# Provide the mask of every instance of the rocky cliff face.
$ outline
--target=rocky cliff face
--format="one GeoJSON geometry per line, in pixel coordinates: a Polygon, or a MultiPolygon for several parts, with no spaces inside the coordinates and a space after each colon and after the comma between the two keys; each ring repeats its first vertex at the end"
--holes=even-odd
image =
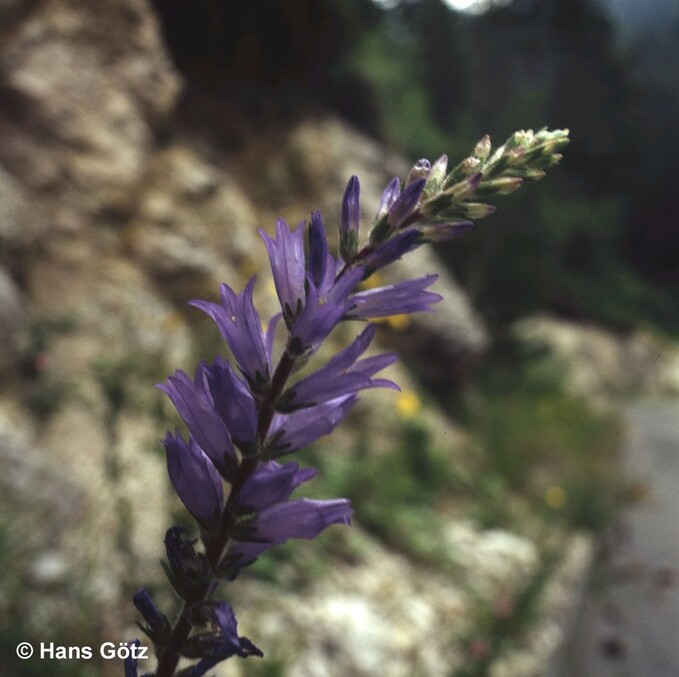
{"type": "MultiPolygon", "coordinates": [[[[320,206],[330,223],[336,221],[344,183],[353,172],[361,177],[367,214],[374,207],[381,188],[392,175],[407,172],[407,162],[335,119],[309,120],[229,152],[214,148],[200,134],[175,128],[173,115],[183,84],[166,52],[156,18],[145,0],[37,0],[19,3],[5,0],[0,5],[0,422],[1,491],[4,581],[0,601],[27,633],[82,628],[103,640],[131,635],[130,585],[156,580],[163,535],[177,506],[170,494],[158,441],[167,423],[152,383],[208,354],[215,341],[184,302],[197,296],[213,297],[221,279],[238,285],[264,267],[264,253],[255,228],[271,228],[278,213],[294,222],[320,206]]],[[[414,674],[408,666],[421,665],[425,674],[442,674],[455,662],[449,632],[439,633],[434,649],[426,646],[438,625],[459,626],[479,588],[486,596],[522,582],[537,564],[533,545],[519,537],[483,536],[467,530],[466,542],[490,548],[488,558],[460,564],[479,579],[463,592],[451,581],[421,580],[414,566],[385,551],[380,558],[365,555],[362,566],[344,568],[318,587],[292,633],[303,643],[295,674],[371,674],[389,658],[394,666],[381,674],[414,674]],[[347,623],[347,646],[328,646],[321,623],[347,623]],[[374,635],[366,639],[354,622],[369,623],[374,635]],[[344,656],[342,672],[332,672],[333,656],[344,656]],[[394,581],[400,581],[402,602],[395,603],[394,581]],[[389,626],[403,613],[396,634],[389,626]]],[[[416,319],[399,343],[414,354],[435,345],[439,369],[453,372],[462,359],[484,350],[484,328],[451,278],[443,273],[437,287],[446,299],[436,314],[416,319]]],[[[268,637],[293,612],[294,598],[266,607],[266,589],[249,590],[268,637]]],[[[396,276],[431,271],[438,264],[425,250],[396,276]]],[[[263,306],[273,308],[272,287],[262,280],[258,292],[263,306]]],[[[438,429],[450,433],[452,425],[437,417],[438,429]]]]}

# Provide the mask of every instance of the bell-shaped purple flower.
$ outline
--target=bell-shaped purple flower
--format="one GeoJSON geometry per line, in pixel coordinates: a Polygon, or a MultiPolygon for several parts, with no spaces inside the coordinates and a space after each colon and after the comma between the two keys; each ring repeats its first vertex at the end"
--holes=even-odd
{"type": "Polygon", "coordinates": [[[219,521],[224,503],[223,488],[221,476],[212,462],[192,437],[186,443],[180,434],[173,435],[168,432],[163,442],[166,451],[168,472],[173,485],[179,497],[189,511],[203,526],[210,527],[219,521]]]}
{"type": "Polygon", "coordinates": [[[238,295],[225,283],[220,286],[220,303],[216,303],[199,300],[191,301],[190,304],[208,314],[213,320],[228,344],[240,369],[255,392],[264,392],[269,381],[271,366],[268,359],[265,343],[265,339],[259,316],[254,307],[252,297],[255,276],[248,283],[244,291],[238,295]]]}
{"type": "Polygon", "coordinates": [[[295,411],[289,414],[276,413],[273,418],[265,445],[265,454],[270,458],[276,458],[295,451],[332,432],[337,425],[343,420],[357,400],[356,395],[345,395],[315,406],[295,411]]]}
{"type": "Polygon", "coordinates": [[[256,448],[257,438],[257,407],[252,394],[246,383],[236,375],[228,361],[217,357],[214,365],[205,369],[205,376],[212,400],[214,410],[224,423],[236,445],[246,453],[251,452],[256,448]]]}
{"type": "Polygon", "coordinates": [[[397,359],[395,354],[385,354],[357,361],[359,356],[364,353],[374,336],[376,330],[374,325],[369,325],[351,344],[336,355],[322,368],[290,387],[282,396],[277,405],[278,411],[288,411],[311,406],[346,395],[354,394],[363,389],[378,387],[386,387],[399,390],[395,383],[386,379],[374,379],[370,377],[391,364],[397,359]]]}
{"type": "Polygon", "coordinates": [[[306,272],[304,250],[304,236],[305,222],[300,223],[293,232],[283,219],[278,219],[276,229],[276,240],[272,239],[267,233],[260,229],[259,233],[264,241],[269,257],[275,285],[286,324],[290,327],[295,318],[301,311],[304,304],[305,294],[305,282],[306,272]]]}
{"type": "Polygon", "coordinates": [[[316,475],[316,471],[310,468],[302,469],[295,463],[281,465],[273,461],[262,464],[245,483],[239,497],[239,510],[246,516],[237,526],[227,556],[232,564],[231,577],[235,576],[241,569],[267,550],[292,538],[313,539],[329,525],[339,523],[349,524],[352,511],[350,501],[343,499],[321,501],[308,499],[288,500],[293,490],[316,475]]]}
{"type": "Polygon", "coordinates": [[[166,384],[157,384],[158,388],[167,394],[187,426],[190,433],[200,447],[209,457],[225,478],[229,479],[237,464],[237,459],[225,420],[215,408],[214,398],[208,387],[210,371],[202,364],[197,368],[194,381],[184,372],[180,370],[168,378],[166,384]]]}
{"type": "Polygon", "coordinates": [[[274,461],[261,463],[244,484],[239,495],[238,502],[241,510],[248,512],[260,512],[280,502],[287,501],[292,493],[299,485],[312,479],[319,473],[315,468],[301,468],[298,464],[293,462],[282,465],[274,461]]]}
{"type": "Polygon", "coordinates": [[[315,350],[344,316],[348,308],[347,303],[348,296],[363,276],[364,272],[361,266],[348,269],[338,279],[323,297],[313,281],[308,277],[307,282],[308,289],[305,307],[292,328],[288,345],[288,350],[295,355],[303,355],[315,350]]]}
{"type": "Polygon", "coordinates": [[[440,295],[425,290],[437,279],[436,273],[426,276],[364,291],[358,292],[350,297],[352,306],[348,314],[348,319],[367,319],[430,310],[430,305],[443,299],[440,295]]]}
{"type": "Polygon", "coordinates": [[[232,563],[230,578],[234,578],[240,570],[253,562],[262,554],[274,546],[283,544],[291,538],[313,539],[329,526],[335,524],[344,524],[349,525],[352,512],[351,502],[347,499],[317,500],[304,498],[274,505],[261,513],[254,519],[242,526],[244,532],[236,535],[230,546],[227,556],[232,563]]]}
{"type": "Polygon", "coordinates": [[[257,518],[247,526],[253,529],[252,538],[256,541],[261,541],[272,544],[281,544],[292,538],[311,540],[317,536],[328,526],[339,523],[350,524],[350,518],[352,513],[351,502],[347,499],[320,500],[304,498],[276,504],[260,513],[257,518]]]}

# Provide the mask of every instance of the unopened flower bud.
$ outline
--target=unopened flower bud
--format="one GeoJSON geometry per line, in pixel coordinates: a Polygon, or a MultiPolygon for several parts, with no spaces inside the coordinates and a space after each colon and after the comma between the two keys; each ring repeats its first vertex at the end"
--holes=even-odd
{"type": "Polygon", "coordinates": [[[457,203],[472,196],[477,189],[483,177],[482,173],[479,172],[466,179],[448,188],[443,193],[457,203]]]}
{"type": "Polygon", "coordinates": [[[427,196],[433,196],[440,190],[446,175],[447,169],[448,159],[447,155],[442,155],[432,164],[424,191],[427,196]]]}
{"type": "Polygon", "coordinates": [[[357,176],[352,176],[347,186],[342,203],[340,221],[340,254],[345,261],[352,261],[358,251],[359,239],[360,211],[360,184],[357,176]]]}
{"type": "Polygon", "coordinates": [[[461,164],[462,169],[468,174],[475,172],[482,162],[478,158],[472,157],[467,157],[461,164]]]}
{"type": "Polygon", "coordinates": [[[526,147],[532,145],[534,138],[534,132],[531,130],[519,130],[514,133],[507,142],[507,149],[526,147]]]}
{"type": "Polygon", "coordinates": [[[478,141],[474,149],[473,154],[474,157],[480,160],[485,160],[488,156],[490,152],[491,148],[491,140],[490,136],[486,134],[483,138],[478,141]]]}
{"type": "Polygon", "coordinates": [[[455,238],[461,235],[474,225],[471,221],[458,221],[460,222],[441,224],[432,224],[422,227],[419,231],[420,235],[418,239],[423,243],[435,243],[447,241],[455,238]]]}
{"type": "Polygon", "coordinates": [[[398,229],[406,224],[418,205],[421,196],[426,182],[426,179],[418,179],[405,187],[403,191],[390,209],[387,215],[387,221],[392,231],[398,229]]]}
{"type": "Polygon", "coordinates": [[[520,171],[521,177],[525,180],[534,181],[542,179],[546,176],[546,172],[542,170],[536,169],[524,169],[520,171]]]}
{"type": "Polygon", "coordinates": [[[409,173],[406,182],[406,186],[420,179],[428,179],[432,167],[430,162],[425,158],[419,160],[414,164],[409,173]]]}
{"type": "Polygon", "coordinates": [[[182,528],[172,527],[166,532],[165,543],[169,566],[161,562],[172,585],[179,596],[183,599],[190,598],[196,585],[201,585],[211,578],[209,565],[204,555],[198,553],[193,546],[194,542],[181,537],[182,528]]]}
{"type": "Polygon", "coordinates": [[[483,183],[480,188],[477,194],[480,197],[486,198],[492,195],[507,195],[518,189],[523,184],[523,179],[518,177],[501,177],[503,178],[493,179],[483,183]]]}
{"type": "Polygon", "coordinates": [[[462,208],[466,217],[472,220],[477,220],[488,216],[494,213],[497,209],[495,206],[481,203],[467,203],[462,205],[462,208]]]}
{"type": "Polygon", "coordinates": [[[156,643],[166,641],[169,636],[171,630],[171,626],[168,618],[157,609],[153,601],[147,591],[143,587],[133,596],[133,603],[142,615],[147,625],[146,627],[140,626],[143,631],[156,643]]]}

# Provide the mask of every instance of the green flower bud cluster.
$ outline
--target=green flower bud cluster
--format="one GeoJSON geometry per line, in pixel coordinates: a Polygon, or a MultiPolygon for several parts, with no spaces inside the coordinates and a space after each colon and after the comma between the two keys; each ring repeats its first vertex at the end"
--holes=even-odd
{"type": "Polygon", "coordinates": [[[446,174],[447,157],[443,156],[433,164],[417,210],[418,220],[430,224],[446,222],[457,219],[477,220],[496,212],[496,207],[483,201],[496,196],[507,195],[515,191],[525,182],[536,181],[544,177],[547,169],[558,164],[562,157],[559,151],[569,143],[568,130],[558,130],[550,131],[545,128],[537,132],[521,130],[514,133],[500,146],[493,151],[490,137],[486,135],[476,144],[471,154],[446,174]]]}

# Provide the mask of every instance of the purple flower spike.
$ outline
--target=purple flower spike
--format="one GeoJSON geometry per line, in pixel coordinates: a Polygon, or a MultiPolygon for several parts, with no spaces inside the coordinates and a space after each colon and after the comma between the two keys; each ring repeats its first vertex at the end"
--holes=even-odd
{"type": "Polygon", "coordinates": [[[321,295],[312,280],[308,278],[308,290],[306,304],[291,331],[288,349],[291,353],[298,355],[307,354],[316,349],[348,311],[347,300],[348,296],[362,278],[365,270],[359,266],[347,270],[332,287],[325,296],[321,295]]]}
{"type": "Polygon", "coordinates": [[[412,214],[417,206],[426,182],[426,178],[418,179],[407,185],[394,204],[389,210],[387,216],[387,221],[390,227],[394,230],[398,229],[404,225],[407,220],[412,214]]]}
{"type": "Polygon", "coordinates": [[[319,404],[328,400],[357,392],[364,388],[385,387],[399,389],[394,382],[384,379],[371,379],[373,375],[393,363],[398,358],[393,354],[384,354],[356,362],[357,358],[364,353],[375,334],[375,325],[369,325],[350,345],[330,360],[326,366],[295,384],[283,395],[277,406],[279,411],[290,411],[319,404]]]}
{"type": "Polygon", "coordinates": [[[238,295],[225,283],[220,286],[220,304],[199,300],[193,301],[189,304],[208,314],[216,324],[222,335],[226,339],[239,367],[256,393],[264,391],[269,381],[271,367],[269,363],[259,316],[253,305],[252,296],[255,276],[248,283],[245,290],[238,295]]]}
{"type": "Polygon", "coordinates": [[[360,184],[357,176],[353,175],[349,181],[343,198],[340,221],[340,254],[345,261],[352,261],[358,251],[360,218],[360,184]]]}
{"type": "Polygon", "coordinates": [[[293,232],[283,219],[278,219],[276,229],[276,239],[274,240],[260,228],[259,232],[267,249],[278,297],[283,311],[283,316],[289,328],[296,317],[300,313],[304,303],[305,295],[305,280],[304,231],[306,223],[302,222],[293,232]]]}
{"type": "Polygon", "coordinates": [[[217,358],[214,365],[206,370],[206,379],[213,402],[214,410],[219,416],[229,431],[234,442],[241,450],[247,452],[255,450],[257,439],[257,409],[255,401],[246,383],[237,376],[228,361],[217,358]]]}
{"type": "Polygon", "coordinates": [[[237,460],[225,421],[215,409],[212,396],[207,387],[206,378],[208,374],[206,366],[202,364],[196,369],[195,382],[184,372],[180,370],[168,378],[166,384],[157,384],[158,388],[167,394],[187,426],[189,432],[227,480],[237,464],[237,460]]]}
{"type": "Polygon", "coordinates": [[[413,229],[409,229],[396,235],[380,245],[363,259],[362,263],[370,270],[376,270],[387,266],[400,258],[404,254],[413,249],[417,246],[417,240],[419,236],[419,232],[413,229]]]}
{"type": "Polygon", "coordinates": [[[439,276],[433,274],[422,277],[356,293],[350,299],[353,305],[349,315],[349,319],[365,319],[430,310],[429,305],[443,299],[439,294],[425,291],[439,276]]]}
{"type": "Polygon", "coordinates": [[[267,440],[265,446],[267,455],[272,459],[295,451],[330,433],[345,417],[356,401],[356,395],[346,395],[309,408],[302,409],[289,414],[282,414],[278,413],[274,415],[267,440]]]}
{"type": "Polygon", "coordinates": [[[168,432],[163,442],[166,451],[168,472],[173,485],[179,497],[192,515],[204,526],[214,525],[220,519],[224,501],[222,479],[215,467],[208,457],[192,438],[186,443],[180,434],[173,435],[168,432]]]}

